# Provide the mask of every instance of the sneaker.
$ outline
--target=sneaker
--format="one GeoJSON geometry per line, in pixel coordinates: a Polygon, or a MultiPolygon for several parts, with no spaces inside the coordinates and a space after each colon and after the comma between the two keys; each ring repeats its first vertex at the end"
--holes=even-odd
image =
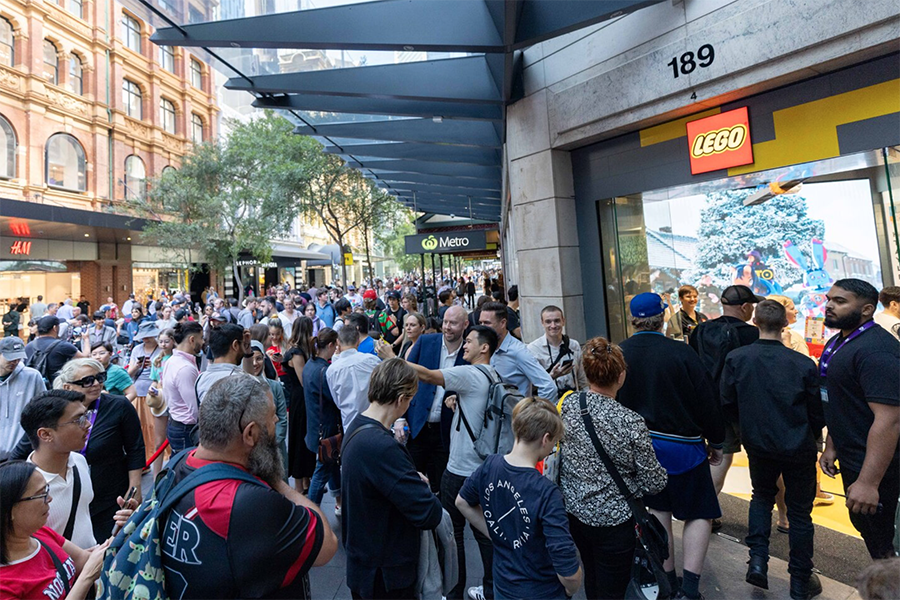
{"type": "Polygon", "coordinates": [[[716,532],[722,529],[722,523],[721,519],[712,519],[712,532],[716,532]]]}
{"type": "Polygon", "coordinates": [[[467,593],[468,597],[472,600],[486,600],[483,591],[483,586],[476,586],[468,588],[467,593]]]}
{"type": "Polygon", "coordinates": [[[829,493],[821,492],[821,495],[817,495],[814,500],[814,506],[828,506],[834,504],[834,496],[829,493]]]}
{"type": "Polygon", "coordinates": [[[335,505],[334,509],[334,513],[336,517],[340,518],[342,513],[342,509],[340,505],[335,505]]]}

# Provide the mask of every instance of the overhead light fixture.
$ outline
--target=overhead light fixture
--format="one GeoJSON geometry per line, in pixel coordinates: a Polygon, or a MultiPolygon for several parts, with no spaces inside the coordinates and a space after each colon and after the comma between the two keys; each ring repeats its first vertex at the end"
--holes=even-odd
{"type": "Polygon", "coordinates": [[[128,237],[127,236],[126,241],[130,241],[133,239],[130,237],[128,237]]]}
{"type": "Polygon", "coordinates": [[[86,233],[85,232],[84,237],[90,237],[90,234],[88,233],[86,233]]]}
{"type": "Polygon", "coordinates": [[[403,50],[406,51],[413,51],[415,50],[414,46],[406,45],[407,46],[403,46],[403,50]]]}
{"type": "Polygon", "coordinates": [[[433,122],[436,123],[442,123],[443,119],[443,117],[441,116],[434,116],[433,118],[433,122]]]}
{"type": "Polygon", "coordinates": [[[785,181],[774,181],[765,186],[761,186],[755,193],[743,200],[743,206],[751,206],[761,204],[779,195],[792,194],[798,193],[805,179],[797,179],[785,181]]]}

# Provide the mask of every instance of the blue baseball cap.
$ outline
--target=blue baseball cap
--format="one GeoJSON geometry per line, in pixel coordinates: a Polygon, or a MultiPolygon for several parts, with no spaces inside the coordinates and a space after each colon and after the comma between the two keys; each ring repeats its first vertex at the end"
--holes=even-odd
{"type": "Polygon", "coordinates": [[[637,295],[631,300],[630,307],[630,311],[633,317],[642,318],[646,318],[655,316],[665,311],[668,306],[658,294],[646,292],[637,295]]]}

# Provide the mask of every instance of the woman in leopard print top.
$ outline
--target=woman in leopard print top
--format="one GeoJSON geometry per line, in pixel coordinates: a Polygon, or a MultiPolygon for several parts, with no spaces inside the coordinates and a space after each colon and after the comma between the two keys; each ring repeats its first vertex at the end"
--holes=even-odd
{"type": "Polygon", "coordinates": [[[637,497],[660,492],[667,484],[667,473],[657,460],[646,424],[640,415],[618,403],[614,396],[625,381],[626,367],[620,348],[599,337],[586,342],[583,351],[583,365],[590,386],[589,390],[569,395],[562,403],[561,414],[566,426],[566,434],[561,446],[560,485],[568,512],[570,530],[583,560],[585,571],[585,589],[587,598],[622,598],[629,580],[632,557],[635,549],[634,522],[627,502],[603,464],[586,430],[580,408],[580,394],[587,394],[587,406],[600,441],[626,483],[637,497]]]}

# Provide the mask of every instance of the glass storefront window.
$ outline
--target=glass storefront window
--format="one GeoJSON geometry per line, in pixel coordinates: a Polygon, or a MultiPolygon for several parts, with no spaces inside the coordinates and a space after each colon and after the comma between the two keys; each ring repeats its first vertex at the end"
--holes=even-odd
{"type": "Polygon", "coordinates": [[[72,135],[61,133],[50,137],[47,143],[46,158],[46,177],[48,185],[65,189],[77,191],[86,191],[86,162],[85,153],[80,143],[72,135]]]}
{"type": "Polygon", "coordinates": [[[860,278],[880,288],[896,281],[887,252],[889,238],[885,202],[889,191],[879,151],[851,157],[840,166],[818,163],[670,189],[645,192],[599,201],[601,241],[607,294],[609,334],[614,341],[631,335],[629,302],[638,293],[651,291],[659,294],[677,311],[677,288],[687,283],[699,289],[699,310],[712,319],[722,314],[719,296],[728,285],[745,284],[761,296],[776,294],[790,296],[800,312],[796,330],[803,332],[805,318],[817,319],[824,316],[825,293],[835,279],[860,278]]]}

